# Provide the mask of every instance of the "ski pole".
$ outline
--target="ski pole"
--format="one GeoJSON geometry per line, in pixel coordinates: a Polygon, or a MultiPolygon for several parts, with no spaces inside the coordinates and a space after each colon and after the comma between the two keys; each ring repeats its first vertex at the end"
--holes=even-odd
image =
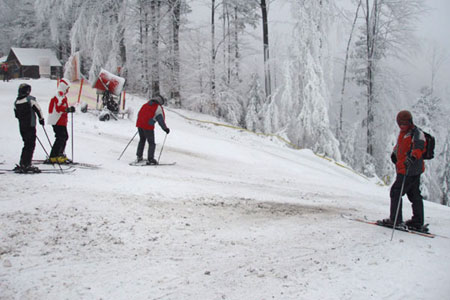
{"type": "Polygon", "coordinates": [[[119,157],[118,160],[120,160],[122,156],[128,147],[134,139],[138,133],[138,131],[136,131],[136,132],[132,138],[130,140],[123,151],[122,152],[119,157]]]}
{"type": "MultiPolygon", "coordinates": [[[[39,143],[43,149],[46,154],[48,161],[50,161],[50,157],[48,153],[40,140],[38,136],[36,136],[37,139],[39,143]]],[[[62,173],[63,171],[63,170],[59,162],[57,162],[59,168],[62,173]]],[[[45,127],[44,130],[45,132],[45,127]]],[[[47,133],[46,134],[47,136],[47,133]]],[[[48,136],[47,137],[48,139],[48,136]]]]}
{"type": "Polygon", "coordinates": [[[399,199],[398,202],[396,213],[391,236],[391,241],[393,240],[394,232],[395,232],[395,228],[397,225],[398,214],[400,209],[402,198],[403,191],[406,179],[408,172],[409,166],[406,170],[404,177],[402,181],[402,182],[399,199]]]}
{"type": "Polygon", "coordinates": [[[41,141],[37,135],[36,138],[44,151],[47,157],[48,159],[49,157],[49,155],[41,141]]]}
{"type": "Polygon", "coordinates": [[[166,133],[163,143],[163,145],[162,145],[158,159],[158,163],[159,165],[160,158],[165,144],[166,140],[168,134],[166,133]]]}
{"type": "Polygon", "coordinates": [[[72,162],[74,162],[74,142],[73,125],[73,110],[71,113],[71,146],[72,158],[72,162]]]}
{"type": "Polygon", "coordinates": [[[49,143],[50,147],[52,147],[52,145],[46,130],[43,124],[42,127],[49,143]]]}

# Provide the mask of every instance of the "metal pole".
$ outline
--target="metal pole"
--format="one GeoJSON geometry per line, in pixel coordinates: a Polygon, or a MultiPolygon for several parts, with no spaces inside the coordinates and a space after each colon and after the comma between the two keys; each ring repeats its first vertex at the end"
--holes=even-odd
{"type": "Polygon", "coordinates": [[[118,160],[120,160],[122,156],[128,147],[134,139],[138,133],[138,131],[136,131],[136,132],[132,138],[130,140],[123,151],[122,152],[119,157],[118,160]]]}
{"type": "Polygon", "coordinates": [[[43,124],[42,127],[49,143],[50,147],[52,147],[52,145],[46,130],[43,124]]]}
{"type": "Polygon", "coordinates": [[[72,158],[72,162],[74,162],[74,143],[73,126],[73,112],[71,112],[71,146],[72,158]]]}
{"type": "Polygon", "coordinates": [[[400,193],[397,208],[395,218],[393,226],[393,228],[391,236],[391,241],[393,240],[394,232],[395,232],[395,228],[397,224],[398,215],[402,199],[402,196],[405,183],[409,168],[407,168],[403,179],[400,193]]]}
{"type": "Polygon", "coordinates": [[[160,158],[165,144],[166,140],[168,134],[166,133],[163,143],[163,145],[162,145],[158,159],[158,163],[159,165],[160,158]]]}
{"type": "Polygon", "coordinates": [[[49,155],[42,143],[38,136],[36,134],[36,138],[44,151],[47,157],[48,159],[49,157],[49,155]]]}

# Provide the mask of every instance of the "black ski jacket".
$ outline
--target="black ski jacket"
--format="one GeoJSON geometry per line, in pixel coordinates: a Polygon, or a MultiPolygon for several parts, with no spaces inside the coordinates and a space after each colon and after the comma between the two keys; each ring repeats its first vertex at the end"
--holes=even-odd
{"type": "Polygon", "coordinates": [[[15,116],[19,121],[20,126],[29,127],[36,127],[36,114],[39,120],[43,119],[43,114],[41,109],[34,96],[28,96],[23,98],[18,98],[15,100],[14,107],[15,116]]]}

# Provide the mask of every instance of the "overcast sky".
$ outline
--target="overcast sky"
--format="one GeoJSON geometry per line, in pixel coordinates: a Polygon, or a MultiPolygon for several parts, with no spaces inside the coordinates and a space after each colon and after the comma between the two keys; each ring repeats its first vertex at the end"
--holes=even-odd
{"type": "Polygon", "coordinates": [[[430,11],[421,18],[420,27],[420,33],[424,36],[432,37],[434,40],[438,41],[450,51],[450,0],[425,0],[426,4],[430,7],[430,11]]]}

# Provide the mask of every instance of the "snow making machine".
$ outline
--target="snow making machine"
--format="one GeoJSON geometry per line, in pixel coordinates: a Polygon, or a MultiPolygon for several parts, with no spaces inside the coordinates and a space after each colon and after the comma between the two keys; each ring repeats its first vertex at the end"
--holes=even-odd
{"type": "Polygon", "coordinates": [[[121,97],[125,82],[125,79],[119,76],[113,74],[103,69],[102,68],[93,86],[97,92],[97,101],[96,108],[102,111],[99,116],[100,121],[106,121],[112,119],[110,118],[118,119],[117,114],[118,116],[120,108],[121,102],[121,97]]]}

